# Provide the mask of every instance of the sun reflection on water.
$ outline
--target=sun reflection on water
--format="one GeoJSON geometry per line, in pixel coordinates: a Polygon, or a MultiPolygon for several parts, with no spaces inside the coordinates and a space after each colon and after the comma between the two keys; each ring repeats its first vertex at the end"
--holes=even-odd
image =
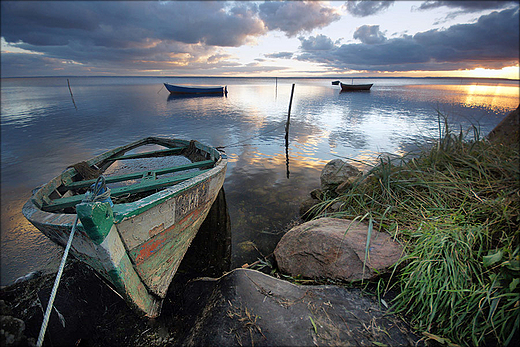
{"type": "Polygon", "coordinates": [[[519,93],[520,89],[518,84],[503,84],[476,83],[472,84],[448,85],[419,85],[411,86],[409,88],[431,90],[437,90],[445,101],[456,102],[468,107],[473,107],[477,106],[495,109],[507,109],[516,108],[519,103],[519,93]]]}

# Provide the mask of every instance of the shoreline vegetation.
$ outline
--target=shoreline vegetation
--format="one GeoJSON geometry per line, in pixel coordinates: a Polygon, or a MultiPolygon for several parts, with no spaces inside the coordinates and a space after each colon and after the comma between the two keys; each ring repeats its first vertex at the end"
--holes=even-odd
{"type": "Polygon", "coordinates": [[[520,232],[519,149],[518,126],[512,128],[512,133],[482,139],[478,128],[474,127],[465,132],[460,129],[457,133],[449,127],[446,119],[439,113],[439,139],[432,147],[398,160],[381,159],[377,166],[355,180],[349,189],[339,195],[330,192],[308,212],[314,219],[324,217],[368,219],[381,231],[386,231],[405,246],[405,256],[395,265],[391,276],[380,280],[375,286],[377,296],[382,297],[390,291],[397,293],[391,303],[392,312],[405,316],[415,330],[443,345],[509,345],[518,338],[520,322],[520,249],[519,244],[520,232]]]}

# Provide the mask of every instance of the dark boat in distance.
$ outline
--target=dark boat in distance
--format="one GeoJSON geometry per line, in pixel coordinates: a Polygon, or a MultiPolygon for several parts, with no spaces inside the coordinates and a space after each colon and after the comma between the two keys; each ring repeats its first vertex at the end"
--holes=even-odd
{"type": "Polygon", "coordinates": [[[346,84],[340,83],[340,84],[342,91],[357,91],[370,90],[370,88],[374,85],[372,84],[346,84]]]}
{"type": "Polygon", "coordinates": [[[370,90],[370,88],[374,85],[372,84],[353,84],[353,79],[351,84],[345,84],[339,81],[334,81],[333,80],[332,85],[340,85],[342,91],[363,91],[370,90]]]}
{"type": "Polygon", "coordinates": [[[168,91],[172,94],[191,94],[189,95],[196,94],[218,94],[222,95],[227,94],[227,87],[219,86],[199,86],[195,87],[189,86],[174,85],[166,83],[164,85],[168,91]]]}

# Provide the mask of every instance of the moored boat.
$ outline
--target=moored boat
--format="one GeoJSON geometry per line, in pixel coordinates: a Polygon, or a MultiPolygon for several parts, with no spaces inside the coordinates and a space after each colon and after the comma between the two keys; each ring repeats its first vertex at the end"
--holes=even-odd
{"type": "Polygon", "coordinates": [[[85,162],[76,164],[38,189],[23,207],[23,214],[31,223],[54,242],[62,246],[66,245],[73,226],[77,224],[70,252],[95,270],[140,314],[150,317],[157,317],[160,313],[163,299],[182,259],[215,200],[224,182],[227,163],[225,155],[213,148],[194,141],[148,137],[99,155],[85,162]]]}
{"type": "Polygon", "coordinates": [[[189,86],[174,85],[166,83],[164,85],[168,91],[172,94],[220,94],[222,95],[227,94],[227,87],[221,86],[199,86],[195,87],[189,86]]]}
{"type": "Polygon", "coordinates": [[[342,91],[355,91],[370,90],[370,88],[374,85],[372,84],[348,84],[340,83],[340,84],[342,91]]]}

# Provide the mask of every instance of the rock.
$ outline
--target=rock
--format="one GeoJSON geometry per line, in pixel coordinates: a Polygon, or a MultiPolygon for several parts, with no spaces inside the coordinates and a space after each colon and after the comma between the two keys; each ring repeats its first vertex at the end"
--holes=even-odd
{"type": "Polygon", "coordinates": [[[306,199],[300,204],[299,212],[300,216],[303,220],[309,220],[313,218],[314,214],[309,212],[310,209],[320,202],[320,200],[315,199],[311,197],[306,199]]]}
{"type": "Polygon", "coordinates": [[[336,202],[330,206],[329,209],[333,212],[339,212],[341,208],[343,205],[343,203],[341,202],[336,202]]]}
{"type": "Polygon", "coordinates": [[[518,144],[520,137],[520,104],[517,109],[511,112],[489,133],[487,137],[490,141],[498,142],[500,141],[505,143],[518,144]]]}
{"type": "Polygon", "coordinates": [[[309,213],[309,210],[317,204],[321,202],[323,197],[323,192],[319,189],[315,189],[310,192],[310,197],[301,202],[299,210],[299,214],[302,220],[307,221],[311,219],[315,216],[315,213],[309,213]]]}
{"type": "Polygon", "coordinates": [[[358,176],[354,176],[348,178],[339,185],[335,190],[336,194],[340,195],[350,189],[355,181],[357,180],[358,176]]]}
{"type": "Polygon", "coordinates": [[[334,159],[325,165],[320,177],[322,191],[333,191],[338,186],[349,178],[352,177],[357,177],[363,173],[355,167],[347,163],[340,159],[334,159]]]}
{"type": "Polygon", "coordinates": [[[314,199],[321,201],[323,198],[323,193],[321,189],[315,189],[310,192],[310,195],[313,200],[314,199]]]}
{"type": "Polygon", "coordinates": [[[16,279],[14,283],[17,283],[34,279],[42,276],[43,272],[39,270],[34,271],[30,272],[29,273],[16,279]]]}
{"type": "Polygon", "coordinates": [[[348,289],[337,286],[299,286],[275,278],[254,270],[244,269],[236,269],[218,279],[206,278],[192,281],[186,290],[185,302],[187,306],[198,306],[199,314],[187,338],[179,343],[185,346],[311,346],[317,345],[368,346],[376,345],[403,346],[414,345],[419,340],[402,321],[382,309],[373,298],[362,295],[360,289],[348,289]]]}
{"type": "Polygon", "coordinates": [[[10,316],[6,316],[2,315],[0,318],[0,346],[12,346],[27,345],[27,339],[24,334],[25,324],[23,320],[10,316]]]}
{"type": "Polygon", "coordinates": [[[12,315],[12,311],[11,311],[10,307],[7,306],[4,300],[0,300],[0,315],[12,315]]]}
{"type": "MultiPolygon", "coordinates": [[[[368,224],[356,222],[344,219],[330,218],[322,218],[313,221],[307,222],[293,228],[286,233],[279,242],[274,252],[279,269],[284,273],[294,276],[300,275],[309,278],[329,278],[347,281],[354,281],[363,279],[363,268],[368,230],[368,224]]],[[[402,247],[398,244],[386,233],[373,230],[371,235],[369,253],[364,275],[364,279],[369,279],[385,273],[387,269],[398,261],[402,254],[402,247]]]]}

